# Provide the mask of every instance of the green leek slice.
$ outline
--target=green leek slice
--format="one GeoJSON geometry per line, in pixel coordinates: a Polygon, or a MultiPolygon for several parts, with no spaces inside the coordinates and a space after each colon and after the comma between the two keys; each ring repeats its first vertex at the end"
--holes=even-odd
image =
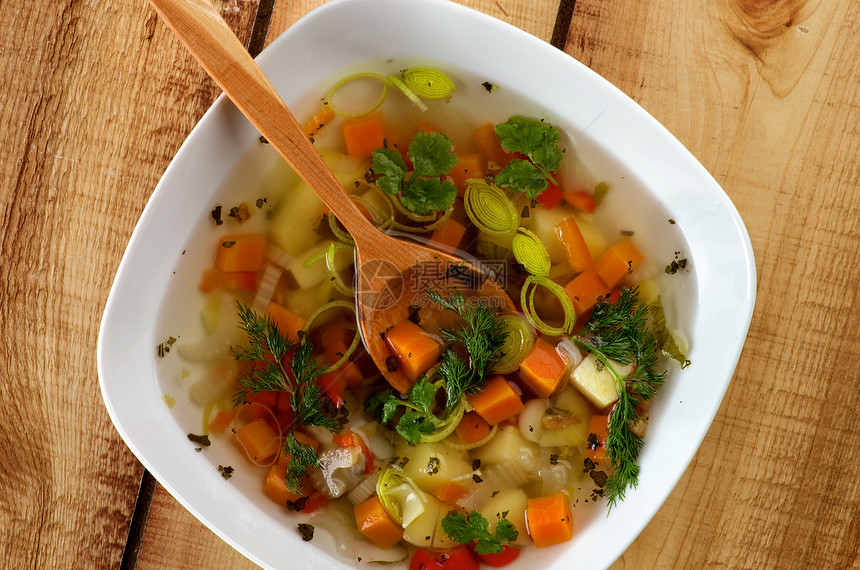
{"type": "Polygon", "coordinates": [[[386,78],[379,74],[367,72],[363,72],[347,76],[336,83],[325,96],[325,103],[338,115],[350,118],[360,117],[371,113],[381,106],[386,97],[388,85],[386,78]],[[345,85],[349,83],[361,79],[374,79],[382,82],[382,90],[380,96],[370,107],[358,112],[347,112],[341,109],[334,104],[333,99],[336,92],[345,85]]]}
{"type": "Polygon", "coordinates": [[[428,107],[415,92],[402,81],[394,75],[391,75],[386,78],[386,83],[393,85],[406,95],[406,97],[422,111],[426,111],[428,107]]]}
{"type": "Polygon", "coordinates": [[[424,99],[435,100],[449,100],[456,89],[456,86],[451,78],[440,70],[424,67],[416,67],[404,70],[401,74],[404,82],[410,89],[420,97],[424,99]]]}
{"type": "Polygon", "coordinates": [[[500,317],[507,335],[501,349],[503,356],[498,360],[493,368],[493,372],[499,374],[508,374],[517,370],[521,362],[531,351],[536,341],[536,336],[533,325],[526,317],[518,314],[507,314],[500,317]]]}
{"type": "MultiPolygon", "coordinates": [[[[327,303],[321,306],[315,311],[311,315],[307,320],[303,329],[305,332],[309,332],[317,322],[321,320],[322,315],[333,309],[340,308],[346,309],[356,315],[356,308],[353,302],[342,300],[335,300],[327,303]]],[[[361,340],[360,332],[357,327],[354,337],[350,345],[339,360],[323,369],[323,373],[331,372],[344,364],[356,350],[361,340]]]]}
{"type": "Polygon", "coordinates": [[[480,179],[467,179],[467,186],[464,196],[464,204],[466,212],[473,224],[485,233],[492,235],[509,235],[514,233],[519,225],[519,216],[508,196],[499,188],[480,179]]]}
{"type": "Polygon", "coordinates": [[[545,277],[530,275],[526,279],[521,291],[521,306],[526,316],[539,331],[550,336],[557,336],[572,332],[576,321],[575,307],[564,289],[558,284],[545,277]],[[559,327],[550,325],[538,316],[534,304],[534,298],[537,288],[542,286],[557,298],[562,307],[563,315],[563,324],[559,327]]]}
{"type": "Polygon", "coordinates": [[[516,259],[530,273],[537,276],[545,276],[549,273],[551,262],[549,254],[546,248],[536,234],[520,226],[513,238],[512,245],[513,252],[516,259]]]}
{"type": "Polygon", "coordinates": [[[381,473],[377,482],[376,489],[380,502],[385,510],[392,519],[399,524],[406,526],[404,515],[405,514],[413,519],[423,512],[423,508],[418,513],[419,505],[416,500],[420,501],[422,507],[426,505],[424,494],[411,479],[405,476],[401,468],[395,465],[390,465],[381,473]],[[404,507],[408,507],[408,512],[404,513],[404,507]]]}

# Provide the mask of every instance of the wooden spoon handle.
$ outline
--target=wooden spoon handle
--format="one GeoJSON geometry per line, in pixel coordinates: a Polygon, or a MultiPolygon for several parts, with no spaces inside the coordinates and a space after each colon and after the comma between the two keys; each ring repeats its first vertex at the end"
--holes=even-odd
{"type": "Polygon", "coordinates": [[[381,240],[385,236],[361,214],[303,132],[299,124],[252,58],[208,0],[149,0],[152,6],[198,61],[240,110],[296,172],[317,194],[336,215],[357,242],[362,239],[381,240]]]}

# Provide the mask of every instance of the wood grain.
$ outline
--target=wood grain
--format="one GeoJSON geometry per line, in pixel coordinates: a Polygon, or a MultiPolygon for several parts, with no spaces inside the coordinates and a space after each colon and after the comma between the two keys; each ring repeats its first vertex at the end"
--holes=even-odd
{"type": "MultiPolygon", "coordinates": [[[[212,84],[160,25],[145,4],[131,0],[106,2],[0,2],[0,125],[4,145],[0,161],[0,389],[0,558],[7,567],[117,568],[123,552],[142,469],[112,427],[99,392],[95,355],[98,327],[107,294],[126,243],[150,193],[183,139],[217,94],[212,84]]],[[[240,18],[245,3],[229,17],[240,34],[247,37],[249,18],[240,18]]]]}
{"type": "MultiPolygon", "coordinates": [[[[758,274],[758,301],[746,347],[716,421],[678,487],[639,538],[617,563],[616,568],[847,568],[860,566],[860,490],[855,466],[860,464],[860,343],[856,297],[860,281],[860,155],[860,4],[851,0],[668,0],[661,2],[577,0],[565,50],[611,80],[669,128],[722,184],[745,220],[755,249],[758,274]]],[[[0,8],[0,126],[4,145],[0,160],[0,348],[0,558],[6,567],[115,568],[121,562],[142,469],[111,426],[99,393],[94,351],[99,322],[112,278],[141,210],[175,151],[219,92],[142,0],[2,0],[0,8]]],[[[156,487],[138,559],[139,568],[255,567],[185,511],[162,487],[156,487]]],[[[550,41],[560,4],[557,0],[471,0],[462,2],[550,41]]],[[[258,0],[219,0],[218,6],[244,44],[251,37],[258,0]]],[[[277,0],[266,42],[323,0],[277,0]]]]}
{"type": "Polygon", "coordinates": [[[856,87],[860,84],[860,5],[852,1],[779,3],[744,0],[643,3],[578,0],[567,51],[618,85],[668,127],[713,173],[737,206],[751,234],[758,270],[758,300],[746,348],[718,417],[684,479],[651,524],[619,562],[617,567],[850,567],[860,563],[860,491],[854,468],[860,460],[858,341],[856,293],[860,284],[860,269],[855,262],[860,254],[860,96],[856,87]]]}

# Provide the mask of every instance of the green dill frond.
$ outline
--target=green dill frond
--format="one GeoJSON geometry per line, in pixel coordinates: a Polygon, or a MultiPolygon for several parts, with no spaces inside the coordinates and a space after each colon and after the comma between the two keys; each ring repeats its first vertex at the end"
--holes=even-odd
{"type": "Polygon", "coordinates": [[[287,468],[286,481],[288,488],[299,493],[308,469],[308,468],[318,466],[318,457],[316,452],[312,446],[298,441],[292,431],[286,437],[284,444],[284,451],[291,458],[287,468]]]}
{"type": "Polygon", "coordinates": [[[293,434],[297,426],[318,426],[326,428],[333,432],[340,428],[336,407],[322,390],[317,381],[322,372],[322,367],[314,356],[312,340],[304,334],[295,342],[281,332],[271,317],[262,317],[248,307],[240,303],[238,312],[242,329],[248,334],[248,344],[232,349],[237,359],[256,363],[254,367],[245,375],[241,377],[234,398],[234,405],[240,405],[246,402],[249,395],[267,391],[279,391],[287,393],[295,418],[293,426],[282,426],[287,432],[284,442],[284,451],[292,456],[286,478],[287,487],[295,492],[299,491],[306,469],[317,464],[317,455],[313,447],[299,442],[293,434]]]}
{"type": "Polygon", "coordinates": [[[626,490],[637,485],[639,472],[638,457],[644,441],[630,429],[640,420],[639,402],[650,399],[664,382],[666,373],[657,371],[659,356],[658,346],[648,322],[649,314],[648,304],[641,302],[637,288],[624,288],[616,302],[604,301],[596,305],[589,320],[574,340],[578,346],[593,353],[607,365],[609,359],[624,364],[635,363],[634,372],[628,376],[616,378],[619,397],[610,415],[609,434],[605,443],[605,453],[610,462],[610,473],[604,489],[610,508],[624,498],[626,490]]]}

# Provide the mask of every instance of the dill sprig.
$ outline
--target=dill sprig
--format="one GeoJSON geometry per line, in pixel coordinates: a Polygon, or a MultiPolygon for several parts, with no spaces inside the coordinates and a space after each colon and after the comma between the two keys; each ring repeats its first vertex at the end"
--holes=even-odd
{"type": "Polygon", "coordinates": [[[460,406],[465,395],[474,394],[481,390],[486,375],[501,356],[501,348],[507,334],[495,308],[485,306],[471,307],[460,293],[445,296],[428,289],[429,298],[442,308],[453,311],[462,317],[463,324],[455,328],[441,328],[440,335],[445,342],[450,344],[441,355],[439,364],[427,374],[421,376],[403,398],[389,389],[370,396],[365,403],[365,410],[382,424],[395,421],[394,428],[409,444],[416,444],[442,429],[457,417],[455,411],[460,406]],[[435,407],[437,390],[440,385],[444,386],[445,396],[444,409],[436,411],[435,407]],[[467,361],[454,349],[454,345],[462,345],[469,357],[467,361]]]}
{"type": "Polygon", "coordinates": [[[615,377],[619,398],[610,414],[609,433],[605,443],[605,453],[610,463],[610,473],[604,489],[610,508],[623,499],[628,488],[638,484],[639,467],[637,462],[643,439],[630,429],[640,420],[639,406],[641,401],[650,399],[665,380],[665,371],[659,373],[655,368],[658,363],[659,353],[657,343],[648,324],[648,305],[640,300],[637,288],[624,288],[616,302],[603,301],[596,305],[588,321],[573,340],[580,347],[595,354],[615,377]],[[627,377],[619,376],[609,364],[609,359],[624,364],[635,363],[634,371],[627,377]]]}
{"type": "Polygon", "coordinates": [[[427,294],[432,301],[444,309],[454,312],[462,318],[463,324],[457,327],[442,327],[439,332],[443,340],[451,344],[442,355],[438,373],[445,382],[447,399],[449,407],[455,405],[463,395],[470,395],[479,392],[483,385],[485,377],[501,356],[501,348],[507,336],[503,321],[499,319],[499,312],[497,308],[483,305],[473,306],[469,304],[460,292],[444,296],[435,291],[427,289],[427,294]],[[452,348],[457,344],[462,344],[469,356],[468,363],[452,348]]]}
{"type": "Polygon", "coordinates": [[[234,396],[234,405],[245,404],[249,395],[267,391],[282,391],[289,394],[289,401],[295,416],[294,424],[290,426],[283,444],[284,452],[291,456],[287,471],[286,484],[292,491],[299,492],[306,470],[318,465],[318,457],[313,447],[298,441],[293,433],[298,426],[318,426],[326,428],[333,432],[340,428],[336,408],[316,381],[323,371],[313,354],[313,345],[308,335],[301,335],[298,341],[294,342],[281,332],[271,317],[262,317],[248,307],[240,303],[238,312],[242,329],[248,334],[247,346],[234,347],[233,351],[237,359],[257,363],[250,371],[239,379],[239,385],[234,396]]]}

